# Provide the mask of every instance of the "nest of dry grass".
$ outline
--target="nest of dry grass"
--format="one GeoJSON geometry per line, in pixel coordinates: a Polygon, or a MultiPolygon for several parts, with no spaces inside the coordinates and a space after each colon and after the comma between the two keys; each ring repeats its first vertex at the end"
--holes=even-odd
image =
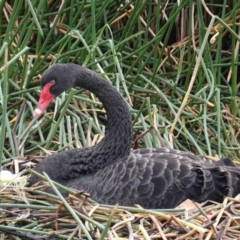
{"type": "Polygon", "coordinates": [[[0,239],[28,239],[26,240],[34,239],[43,240],[66,239],[70,240],[79,239],[116,239],[120,240],[127,239],[166,239],[170,240],[193,239],[240,239],[240,198],[239,194],[236,198],[225,198],[223,203],[206,202],[202,204],[197,204],[188,200],[183,203],[176,209],[158,209],[152,210],[144,209],[140,206],[130,207],[100,205],[92,201],[86,192],[73,192],[64,198],[54,186],[57,195],[52,195],[43,191],[50,185],[42,182],[38,186],[29,188],[14,185],[2,186],[1,195],[1,202],[0,206],[1,210],[0,239]]]}

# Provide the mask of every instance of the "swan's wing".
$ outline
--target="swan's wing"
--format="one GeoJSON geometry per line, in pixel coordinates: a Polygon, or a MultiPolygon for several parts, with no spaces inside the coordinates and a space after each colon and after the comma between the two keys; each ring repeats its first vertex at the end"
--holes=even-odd
{"type": "Polygon", "coordinates": [[[240,191],[237,187],[239,182],[240,170],[234,166],[231,160],[227,159],[221,160],[216,163],[205,162],[202,158],[189,153],[166,149],[140,149],[134,151],[127,157],[105,168],[94,174],[71,182],[71,187],[84,189],[91,193],[92,197],[99,203],[129,205],[138,204],[148,208],[166,208],[175,207],[188,198],[200,202],[207,200],[222,201],[225,196],[232,196],[240,191]]]}

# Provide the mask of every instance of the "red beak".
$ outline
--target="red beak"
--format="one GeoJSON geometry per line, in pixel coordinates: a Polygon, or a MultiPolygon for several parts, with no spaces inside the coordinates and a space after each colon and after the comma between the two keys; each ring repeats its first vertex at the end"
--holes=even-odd
{"type": "Polygon", "coordinates": [[[47,108],[54,98],[50,93],[50,88],[52,85],[51,83],[47,83],[43,88],[41,91],[39,100],[37,106],[37,107],[34,111],[33,116],[36,118],[40,116],[45,110],[47,108]]]}

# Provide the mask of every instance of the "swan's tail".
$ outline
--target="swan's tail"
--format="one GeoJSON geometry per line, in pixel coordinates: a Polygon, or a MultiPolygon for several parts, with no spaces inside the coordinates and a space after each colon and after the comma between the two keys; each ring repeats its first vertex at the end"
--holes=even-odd
{"type": "Polygon", "coordinates": [[[198,202],[202,202],[208,200],[219,202],[222,202],[225,196],[234,197],[240,193],[240,168],[238,168],[230,158],[224,158],[216,162],[211,166],[202,164],[202,167],[196,166],[194,172],[196,173],[196,177],[194,183],[190,187],[185,189],[185,193],[188,198],[198,202]]]}

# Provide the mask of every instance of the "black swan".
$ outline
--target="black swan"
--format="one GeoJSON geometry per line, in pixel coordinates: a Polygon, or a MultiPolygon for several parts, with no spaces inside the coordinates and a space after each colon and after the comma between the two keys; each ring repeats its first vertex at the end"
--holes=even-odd
{"type": "MultiPolygon", "coordinates": [[[[40,173],[45,172],[54,180],[66,186],[81,190],[86,190],[98,203],[109,204],[118,204],[128,206],[139,204],[146,208],[170,208],[175,207],[188,198],[198,202],[209,200],[222,202],[225,196],[236,196],[240,191],[240,171],[230,159],[226,158],[213,163],[205,161],[200,157],[187,152],[163,148],[148,148],[131,151],[132,133],[132,123],[130,113],[126,102],[113,86],[100,76],[91,70],[75,64],[55,64],[43,73],[41,83],[41,95],[33,116],[37,117],[41,115],[53,99],[71,87],[81,87],[87,89],[96,95],[103,104],[106,111],[108,120],[106,136],[100,143],[92,147],[65,151],[48,156],[36,166],[35,170],[40,173]]],[[[40,180],[34,175],[30,179],[30,186],[40,180]]]]}

